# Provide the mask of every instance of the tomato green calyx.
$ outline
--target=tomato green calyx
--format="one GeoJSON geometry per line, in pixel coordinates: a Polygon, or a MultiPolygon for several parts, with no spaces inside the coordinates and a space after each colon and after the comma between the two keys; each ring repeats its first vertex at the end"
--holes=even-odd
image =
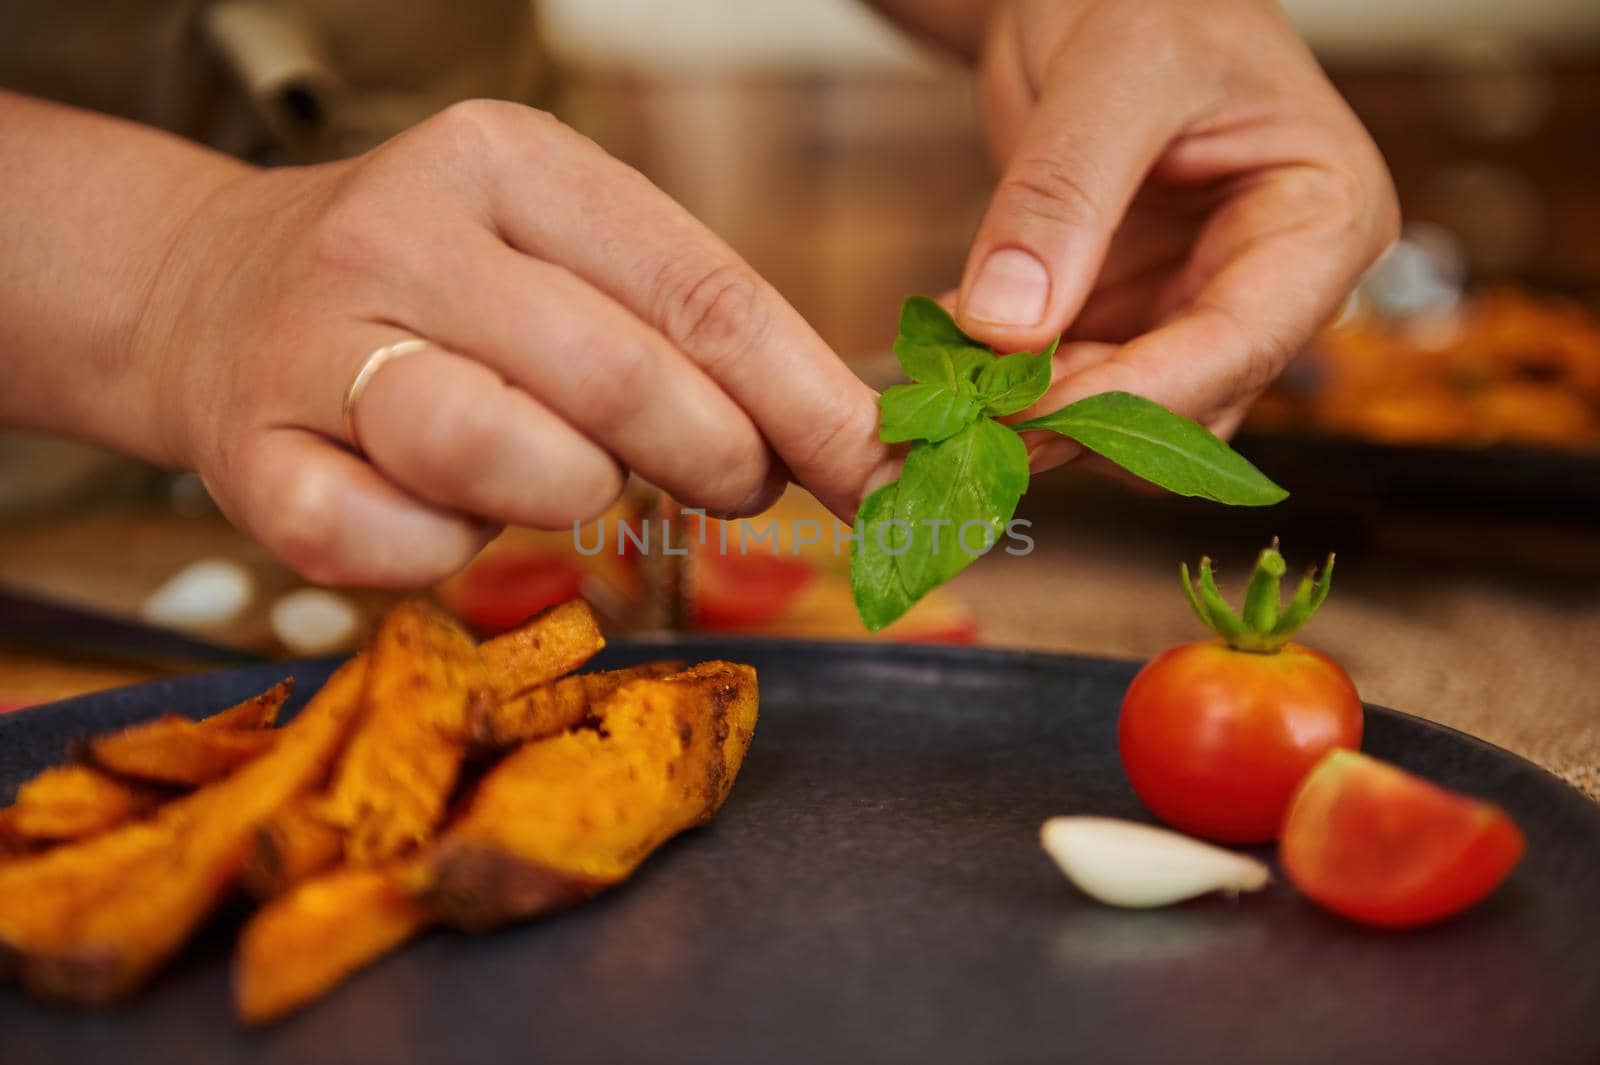
{"type": "Polygon", "coordinates": [[[1275,540],[1260,555],[1247,587],[1242,612],[1236,613],[1223,598],[1215,582],[1211,559],[1201,558],[1198,582],[1192,579],[1186,562],[1179,566],[1182,582],[1192,606],[1202,621],[1234,649],[1257,653],[1275,653],[1311,618],[1328,596],[1334,564],[1334,554],[1329,555],[1319,575],[1315,566],[1309,568],[1286,607],[1280,603],[1281,581],[1286,572],[1286,565],[1275,540]]]}

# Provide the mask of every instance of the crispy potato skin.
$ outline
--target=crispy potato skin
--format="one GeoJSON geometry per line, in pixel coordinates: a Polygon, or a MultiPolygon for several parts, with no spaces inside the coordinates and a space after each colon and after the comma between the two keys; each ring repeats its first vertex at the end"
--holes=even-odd
{"type": "Polygon", "coordinates": [[[293,687],[293,678],[287,678],[269,690],[198,722],[179,715],[169,715],[88,740],[81,748],[85,759],[112,773],[135,780],[175,786],[197,787],[224,776],[269,748],[276,737],[270,729],[293,687]]]}
{"type": "Polygon", "coordinates": [[[344,840],[342,832],[318,814],[318,801],[311,796],[291,802],[254,829],[240,872],[241,886],[256,899],[266,900],[278,895],[294,885],[337,865],[343,856],[344,840]]]}
{"type": "Polygon", "coordinates": [[[274,726],[280,710],[293,691],[294,681],[290,676],[265,692],[245,700],[234,706],[202,719],[199,724],[206,729],[228,730],[249,729],[266,729],[274,726]]]}
{"type": "Polygon", "coordinates": [[[263,908],[249,922],[241,935],[234,965],[235,1011],[243,1022],[254,1025],[269,1022],[315,999],[349,975],[408,940],[428,923],[425,910],[395,886],[387,871],[371,869],[344,869],[304,882],[263,908]]]}
{"type": "Polygon", "coordinates": [[[493,681],[497,698],[502,701],[511,699],[537,686],[546,684],[579,668],[606,645],[590,606],[579,598],[551,607],[535,616],[519,628],[486,641],[479,646],[479,654],[493,681]]]}
{"type": "Polygon", "coordinates": [[[753,735],[758,705],[756,675],[751,667],[713,661],[669,677],[638,679],[619,688],[595,709],[599,728],[566,733],[524,746],[484,776],[465,813],[427,854],[403,873],[402,880],[439,921],[469,930],[483,930],[569,905],[626,878],[650,852],[677,833],[708,820],[724,801],[753,735]]]}
{"type": "Polygon", "coordinates": [[[212,729],[182,716],[171,715],[115,733],[93,738],[85,746],[85,755],[92,764],[119,776],[166,785],[197,787],[221,778],[270,749],[277,740],[275,731],[263,729],[212,729]]]}
{"type": "Polygon", "coordinates": [[[59,945],[74,916],[115,890],[116,882],[138,863],[150,860],[173,841],[169,827],[140,821],[82,842],[67,844],[39,854],[23,857],[0,867],[0,977],[14,977],[27,956],[40,954],[59,945]]]}
{"type": "Polygon", "coordinates": [[[364,697],[367,711],[339,762],[320,814],[345,832],[345,857],[355,865],[374,865],[405,855],[429,839],[443,815],[464,755],[468,724],[480,701],[489,697],[489,680],[476,648],[466,631],[435,607],[417,600],[399,605],[385,617],[373,644],[364,697]]]}
{"type": "Polygon", "coordinates": [[[622,669],[570,676],[534,688],[512,699],[490,703],[485,711],[474,718],[471,739],[473,748],[481,753],[507,749],[527,741],[546,737],[579,726],[606,697],[628,682],[636,679],[665,676],[680,671],[684,665],[678,661],[664,660],[622,669]]]}
{"type": "Polygon", "coordinates": [[[360,656],[339,669],[306,709],[280,732],[273,750],[223,781],[163,807],[154,818],[8,865],[0,873],[0,951],[10,950],[25,986],[40,997],[75,1004],[102,1005],[127,995],[184,943],[231,886],[251,831],[265,819],[324,775],[359,714],[367,662],[360,656]]]}
{"type": "Polygon", "coordinates": [[[69,765],[46,770],[22,785],[12,806],[0,812],[0,831],[12,838],[27,843],[60,842],[84,838],[108,830],[154,809],[162,797],[158,792],[119,780],[95,768],[81,765],[69,765]]]}

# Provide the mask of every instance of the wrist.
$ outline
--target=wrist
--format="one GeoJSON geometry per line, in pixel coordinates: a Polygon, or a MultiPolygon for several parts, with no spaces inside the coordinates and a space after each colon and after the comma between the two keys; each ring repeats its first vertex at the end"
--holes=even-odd
{"type": "Polygon", "coordinates": [[[139,337],[172,248],[199,204],[250,167],[194,144],[132,123],[0,91],[0,157],[20,160],[23,165],[0,169],[0,365],[0,423],[100,443],[159,463],[178,464],[184,460],[167,439],[159,408],[160,384],[139,337]]]}
{"type": "MultiPolygon", "coordinates": [[[[126,439],[103,441],[165,467],[191,469],[198,467],[194,396],[206,356],[185,325],[215,299],[217,280],[229,272],[224,254],[230,246],[222,204],[259,171],[235,160],[217,157],[174,184],[171,214],[156,221],[136,260],[132,303],[105,344],[118,382],[105,390],[106,397],[121,397],[122,407],[114,419],[129,434],[126,439]]],[[[241,231],[233,240],[250,241],[250,235],[241,231]]],[[[226,345],[225,335],[212,340],[226,345]]],[[[225,350],[211,353],[225,358],[225,350]]]]}

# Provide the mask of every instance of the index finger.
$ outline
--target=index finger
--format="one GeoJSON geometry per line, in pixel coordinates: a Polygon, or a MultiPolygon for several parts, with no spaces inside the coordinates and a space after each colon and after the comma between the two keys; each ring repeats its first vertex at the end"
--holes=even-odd
{"type": "MultiPolygon", "coordinates": [[[[1382,217],[1352,217],[1343,176],[1289,169],[1242,192],[1207,227],[1178,286],[1189,293],[1163,324],[1116,350],[1108,359],[1059,377],[1034,409],[1042,414],[1087,396],[1110,391],[1134,392],[1204,424],[1263,389],[1316,330],[1334,315],[1384,242],[1382,217]]],[[[1035,454],[1040,468],[1070,458],[1077,449],[1066,440],[1042,444],[1035,454]]]]}
{"type": "Polygon", "coordinates": [[[797,479],[838,515],[851,516],[889,454],[877,437],[876,395],[838,357],[783,297],[720,239],[636,171],[609,156],[580,135],[533,112],[518,109],[526,133],[504,144],[510,157],[488,177],[492,216],[505,237],[518,250],[562,265],[631,310],[702,368],[748,415],[797,479]]]}

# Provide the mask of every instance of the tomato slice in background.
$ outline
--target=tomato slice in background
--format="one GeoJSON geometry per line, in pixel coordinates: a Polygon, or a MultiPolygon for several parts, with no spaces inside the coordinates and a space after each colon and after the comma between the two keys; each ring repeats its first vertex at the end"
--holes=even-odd
{"type": "Polygon", "coordinates": [[[1306,777],[1289,806],[1280,840],[1280,861],[1289,880],[1306,896],[1331,910],[1356,921],[1384,928],[1403,928],[1429,923],[1458,914],[1487,897],[1510,873],[1526,848],[1523,834],[1503,811],[1488,803],[1454,793],[1379,760],[1352,751],[1336,750],[1324,758],[1306,777]]]}
{"type": "Polygon", "coordinates": [[[812,565],[806,561],[767,554],[727,554],[709,550],[696,553],[692,578],[691,623],[695,628],[714,631],[749,629],[772,623],[783,614],[817,575],[812,565]]]}
{"type": "Polygon", "coordinates": [[[455,579],[440,587],[439,594],[443,604],[480,634],[491,635],[508,631],[542,610],[580,595],[585,575],[584,570],[573,561],[558,554],[507,549],[483,556],[455,579]]]}

